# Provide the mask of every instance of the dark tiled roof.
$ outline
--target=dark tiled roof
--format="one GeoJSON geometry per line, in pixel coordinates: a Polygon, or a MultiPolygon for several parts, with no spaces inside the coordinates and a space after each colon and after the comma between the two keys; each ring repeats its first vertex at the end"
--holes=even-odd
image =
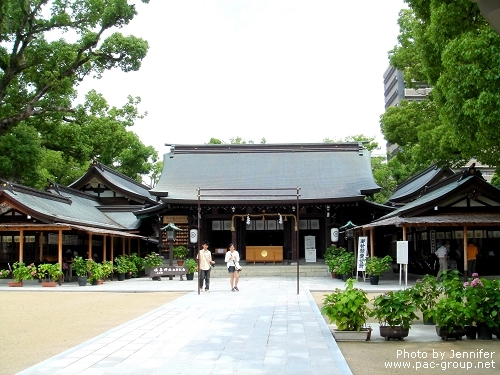
{"type": "MultiPolygon", "coordinates": [[[[367,225],[367,227],[372,226],[380,226],[380,223],[387,223],[391,222],[398,223],[402,223],[412,217],[417,217],[419,213],[427,212],[436,205],[448,205],[462,198],[467,191],[472,190],[479,192],[483,195],[477,199],[485,199],[490,202],[500,202],[500,190],[477,176],[470,176],[463,178],[459,173],[430,187],[425,194],[415,200],[410,202],[394,211],[367,225]]],[[[473,222],[473,214],[477,207],[472,207],[468,208],[464,207],[463,210],[467,214],[461,213],[465,216],[471,215],[471,218],[464,217],[465,221],[473,222]]],[[[441,215],[438,211],[435,216],[441,215]]]]}
{"type": "Polygon", "coordinates": [[[110,189],[121,192],[126,197],[142,203],[156,203],[156,201],[149,192],[150,187],[140,183],[100,163],[95,163],[87,171],[85,175],[80,178],[68,186],[75,189],[79,189],[89,182],[94,177],[95,177],[110,189]]]}
{"type": "Polygon", "coordinates": [[[62,223],[82,225],[86,226],[104,228],[112,230],[131,230],[136,228],[136,218],[132,211],[128,212],[122,212],[120,216],[107,215],[98,209],[99,205],[98,200],[93,197],[73,189],[60,187],[56,190],[42,191],[15,184],[11,184],[0,189],[0,195],[4,195],[2,201],[15,202],[16,207],[28,213],[35,219],[39,220],[46,223],[62,223]]]}
{"type": "Polygon", "coordinates": [[[440,168],[434,165],[407,180],[398,186],[397,186],[395,191],[388,200],[389,203],[405,203],[418,197],[421,191],[427,186],[432,185],[441,179],[453,175],[454,173],[450,168],[440,168]]]}
{"type": "MultiPolygon", "coordinates": [[[[175,151],[164,155],[164,167],[160,180],[150,193],[162,197],[163,202],[197,202],[197,188],[202,188],[202,200],[207,201],[235,200],[240,201],[292,201],[296,199],[294,188],[300,187],[300,201],[342,201],[363,200],[366,195],[379,191],[380,187],[374,181],[371,169],[370,153],[357,143],[324,144],[270,144],[248,145],[199,145],[175,146],[175,151]],[[203,195],[205,189],[262,189],[242,192],[228,191],[218,193],[227,196],[212,198],[203,195]],[[284,192],[265,190],[287,188],[293,190],[284,192]],[[228,197],[227,194],[242,194],[246,197],[228,197]],[[279,197],[278,194],[292,194],[288,197],[279,197]]],[[[207,194],[215,193],[206,191],[207,194]]]]}

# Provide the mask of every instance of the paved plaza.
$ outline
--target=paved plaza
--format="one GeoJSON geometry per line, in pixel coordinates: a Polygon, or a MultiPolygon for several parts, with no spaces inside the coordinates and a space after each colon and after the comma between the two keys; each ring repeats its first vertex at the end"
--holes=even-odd
{"type": "MultiPolygon", "coordinates": [[[[23,290],[36,289],[49,293],[55,290],[59,292],[147,292],[184,291],[189,293],[179,298],[19,373],[23,375],[68,374],[95,375],[128,374],[140,375],[169,374],[346,374],[352,373],[319,310],[310,292],[331,290],[336,287],[343,287],[344,282],[326,277],[306,277],[299,279],[288,277],[246,277],[242,275],[239,285],[240,292],[231,292],[227,278],[218,277],[211,280],[211,292],[198,292],[195,281],[168,280],[154,281],[145,277],[118,282],[107,282],[103,285],[80,287],[74,282],[64,284],[58,288],[23,287],[23,290]]],[[[433,332],[434,326],[413,325],[411,336],[404,341],[416,342],[439,339],[433,332]]],[[[380,285],[372,286],[367,282],[361,282],[357,285],[369,292],[401,289],[396,275],[390,275],[391,279],[382,279],[380,285]]],[[[1,286],[2,290],[14,289],[1,286]]]]}

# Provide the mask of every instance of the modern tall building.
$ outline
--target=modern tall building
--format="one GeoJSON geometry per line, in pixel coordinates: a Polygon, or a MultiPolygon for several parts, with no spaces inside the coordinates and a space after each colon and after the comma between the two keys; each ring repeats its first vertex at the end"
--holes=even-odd
{"type": "MultiPolygon", "coordinates": [[[[413,101],[420,101],[425,100],[432,89],[426,83],[418,83],[417,88],[407,88],[403,76],[403,72],[390,65],[386,70],[383,76],[384,80],[384,89],[385,107],[386,109],[390,107],[398,106],[402,100],[413,101]]],[[[389,160],[398,150],[398,145],[387,142],[386,146],[389,160]]]]}

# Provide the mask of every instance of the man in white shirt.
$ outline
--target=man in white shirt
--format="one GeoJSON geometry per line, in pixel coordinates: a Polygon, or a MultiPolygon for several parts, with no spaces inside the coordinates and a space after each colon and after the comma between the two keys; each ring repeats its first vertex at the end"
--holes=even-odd
{"type": "Polygon", "coordinates": [[[199,288],[201,289],[203,288],[203,284],[205,281],[205,291],[209,293],[210,275],[210,271],[212,266],[215,262],[212,260],[211,253],[208,249],[209,244],[208,241],[204,241],[197,257],[199,260],[200,273],[199,278],[199,288]]]}
{"type": "Polygon", "coordinates": [[[447,245],[448,245],[447,241],[443,241],[442,246],[438,248],[436,252],[435,253],[439,260],[439,267],[440,265],[439,271],[436,277],[438,279],[439,279],[443,271],[447,270],[448,268],[448,259],[447,261],[448,254],[448,250],[447,245]]]}

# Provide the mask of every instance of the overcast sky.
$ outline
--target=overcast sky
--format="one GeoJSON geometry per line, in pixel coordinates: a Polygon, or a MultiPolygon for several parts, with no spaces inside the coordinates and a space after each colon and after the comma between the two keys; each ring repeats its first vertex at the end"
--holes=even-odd
{"type": "Polygon", "coordinates": [[[384,111],[383,74],[388,66],[388,51],[396,45],[399,28],[397,24],[398,11],[405,6],[403,0],[360,1],[320,0],[151,0],[150,4],[137,6],[138,15],[122,32],[148,40],[150,48],[139,72],[124,73],[119,70],[107,72],[101,80],[86,79],[81,86],[82,92],[93,88],[102,93],[112,105],[123,106],[128,95],[142,97],[140,109],[149,113],[132,128],[144,144],[154,146],[161,155],[167,151],[165,144],[203,144],[213,137],[229,142],[230,138],[239,136],[257,143],[264,137],[268,143],[322,142],[324,138],[337,139],[356,134],[376,136],[385,153],[385,143],[380,132],[379,117],[384,111]]]}

